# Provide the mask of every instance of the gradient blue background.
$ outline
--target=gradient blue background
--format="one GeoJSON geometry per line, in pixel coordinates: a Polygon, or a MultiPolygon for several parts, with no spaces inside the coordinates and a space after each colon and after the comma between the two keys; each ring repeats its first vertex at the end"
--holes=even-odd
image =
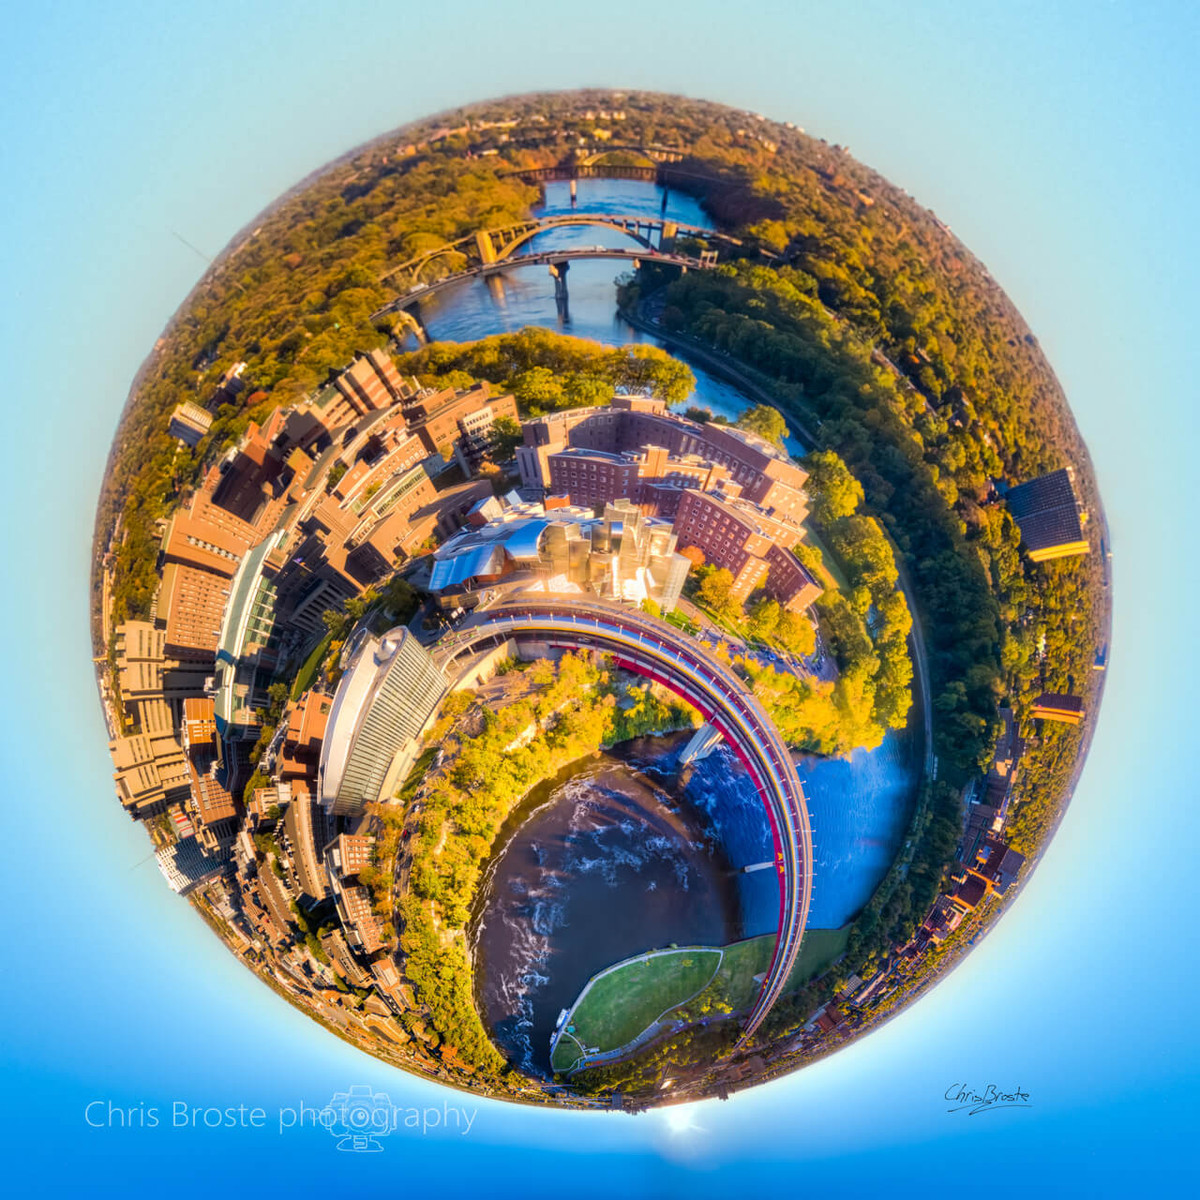
{"type": "Polygon", "coordinates": [[[0,107],[4,412],[4,685],[0,692],[5,981],[2,991],[5,1180],[15,1191],[201,1195],[368,1187],[403,1193],[700,1195],[768,1186],[840,1195],[956,1189],[1068,1194],[1148,1193],[1191,1178],[1200,1042],[1196,1029],[1196,600],[1197,161],[1196,6],[1186,3],[677,3],[668,0],[539,6],[535,26],[516,3],[327,3],[28,5],[7,13],[0,107]],[[141,834],[114,801],[87,635],[87,569],[93,507],[114,425],[136,367],[205,266],[174,234],[212,254],[290,184],[365,138],[445,106],[507,92],[591,84],[675,90],[747,107],[841,143],[934,209],[980,256],[1024,312],[1059,374],[1093,454],[1112,525],[1116,580],[1115,634],[1106,700],[1087,770],[1062,829],[1010,914],[948,981],[881,1031],[791,1079],[672,1115],[582,1116],[482,1105],[470,1137],[397,1135],[380,1156],[339,1155],[327,1134],[92,1130],[83,1123],[83,1105],[99,1097],[129,1104],[318,1105],[352,1083],[371,1083],[406,1105],[458,1098],[376,1064],[323,1032],[256,982],[162,883],[141,834]],[[947,1085],[990,1082],[1026,1088],[1035,1107],[972,1117],[945,1114],[947,1085]]]}

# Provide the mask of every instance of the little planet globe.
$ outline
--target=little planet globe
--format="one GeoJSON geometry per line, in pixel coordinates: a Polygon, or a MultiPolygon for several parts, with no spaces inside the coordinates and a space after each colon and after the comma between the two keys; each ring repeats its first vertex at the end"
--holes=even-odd
{"type": "Polygon", "coordinates": [[[658,93],[595,90],[510,97],[443,113],[375,139],[292,189],[228,245],[173,318],[134,381],[98,505],[92,627],[119,802],[149,836],[164,879],[275,993],[366,1054],[456,1088],[527,1104],[628,1110],[728,1094],[804,1066],[876,1028],[953,966],[1012,903],[1072,797],[1102,697],[1110,621],[1110,560],[1104,514],[1087,450],[1036,339],[986,269],[936,216],[838,146],[749,112],[658,93]]]}

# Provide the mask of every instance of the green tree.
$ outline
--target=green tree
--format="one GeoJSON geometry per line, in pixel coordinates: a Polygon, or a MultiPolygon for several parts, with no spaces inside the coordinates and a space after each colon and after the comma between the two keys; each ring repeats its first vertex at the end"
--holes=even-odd
{"type": "Polygon", "coordinates": [[[803,464],[809,473],[807,487],[813,515],[819,524],[826,525],[837,519],[855,514],[864,497],[863,488],[838,455],[830,450],[814,451],[804,458],[803,464]]]}
{"type": "Polygon", "coordinates": [[[545,366],[533,366],[515,376],[510,384],[513,395],[523,410],[534,412],[552,411],[565,405],[566,399],[563,384],[553,371],[545,366]]]}
{"type": "Polygon", "coordinates": [[[757,405],[744,411],[736,422],[737,427],[756,434],[775,444],[782,446],[789,432],[783,415],[776,408],[766,405],[757,405]]]}
{"type": "Polygon", "coordinates": [[[584,371],[575,371],[568,374],[564,382],[564,392],[570,407],[587,407],[608,405],[612,397],[614,385],[602,375],[584,371]]]}
{"type": "Polygon", "coordinates": [[[680,403],[691,394],[695,386],[695,377],[685,363],[661,352],[655,347],[636,343],[611,349],[604,358],[607,372],[614,385],[635,392],[647,392],[669,404],[680,403]]]}
{"type": "Polygon", "coordinates": [[[514,456],[516,449],[522,442],[522,433],[520,424],[511,417],[499,416],[493,421],[492,434],[493,443],[492,452],[497,462],[506,462],[514,456]]]}
{"type": "Polygon", "coordinates": [[[749,610],[747,621],[747,630],[751,637],[764,641],[771,639],[776,632],[783,611],[777,601],[768,597],[756,602],[749,610]]]}
{"type": "Polygon", "coordinates": [[[816,643],[815,630],[811,622],[802,614],[783,609],[780,614],[774,634],[774,640],[785,649],[798,656],[807,657],[814,652],[816,643]]]}
{"type": "Polygon", "coordinates": [[[732,593],[734,578],[731,572],[726,567],[708,571],[701,580],[697,590],[697,599],[704,605],[723,617],[732,618],[736,616],[739,606],[732,593]]]}

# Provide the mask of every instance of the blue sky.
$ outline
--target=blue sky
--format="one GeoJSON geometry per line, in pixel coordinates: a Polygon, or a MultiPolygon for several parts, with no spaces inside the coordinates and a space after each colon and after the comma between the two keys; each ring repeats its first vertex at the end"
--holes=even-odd
{"type": "Polygon", "coordinates": [[[524,7],[449,1],[437,4],[28,5],[6,17],[9,51],[0,89],[3,166],[0,319],[7,379],[3,618],[8,685],[0,697],[1,823],[9,969],[3,995],[6,1141],[10,1174],[52,1194],[74,1188],[200,1194],[228,1181],[472,1189],[673,1195],[791,1184],[841,1194],[1026,1178],[1033,1193],[1104,1194],[1196,1177],[1188,1156],[1200,1046],[1194,1020],[1197,789],[1191,755],[1196,705],[1195,534],[1197,191],[1197,9],[1185,3],[625,3],[524,7]],[[470,1134],[395,1135],[382,1155],[339,1155],[325,1132],[89,1129],[86,1103],[262,1105],[271,1113],[367,1082],[408,1106],[458,1099],[368,1061],[309,1023],[255,982],[162,885],[139,833],[114,803],[86,636],[86,573],[93,505],[117,417],[136,367],[205,265],[179,238],[211,255],[288,185],[363,139],[439,108],[506,92],[593,84],[687,92],[753,109],[843,144],[937,212],[985,262],[1025,314],[1061,378],[1096,462],[1115,547],[1115,635],[1104,710],[1087,770],[1062,829],[1012,911],[951,978],[880,1032],[791,1079],[673,1117],[593,1118],[483,1105],[470,1134]],[[1030,1090],[1034,1108],[971,1118],[944,1113],[947,1086],[991,1081],[1030,1090]]]}

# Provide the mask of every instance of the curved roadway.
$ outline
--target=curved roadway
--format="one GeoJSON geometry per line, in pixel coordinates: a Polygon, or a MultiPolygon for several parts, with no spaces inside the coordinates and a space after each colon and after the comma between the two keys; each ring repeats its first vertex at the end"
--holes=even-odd
{"type": "Polygon", "coordinates": [[[694,705],[725,738],[749,772],[770,819],[780,885],[780,916],[773,957],[758,997],[747,1018],[741,1040],[754,1033],[783,990],[798,953],[809,912],[813,857],[811,831],[803,790],[790,754],[775,726],[754,696],[734,673],[703,651],[697,642],[665,623],[628,609],[587,601],[557,602],[532,599],[523,603],[509,602],[475,613],[465,625],[441,641],[433,654],[444,672],[452,676],[454,661],[488,642],[504,639],[534,640],[558,647],[598,649],[612,655],[619,665],[659,682],[694,705]]]}

